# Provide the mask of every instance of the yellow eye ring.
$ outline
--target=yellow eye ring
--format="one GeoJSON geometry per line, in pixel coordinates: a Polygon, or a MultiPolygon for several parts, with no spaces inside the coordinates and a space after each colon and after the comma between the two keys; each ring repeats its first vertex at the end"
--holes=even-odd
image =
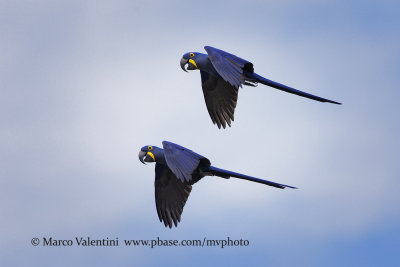
{"type": "Polygon", "coordinates": [[[190,53],[190,57],[194,57],[194,53],[190,53]]]}
{"type": "Polygon", "coordinates": [[[148,146],[148,150],[152,150],[154,148],[152,146],[148,146]]]}

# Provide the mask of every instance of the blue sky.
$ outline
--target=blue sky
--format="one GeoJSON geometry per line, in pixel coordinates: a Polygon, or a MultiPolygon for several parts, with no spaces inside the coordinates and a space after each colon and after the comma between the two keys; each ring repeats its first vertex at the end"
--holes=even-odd
{"type": "Polygon", "coordinates": [[[1,266],[52,264],[63,266],[96,264],[105,265],[192,265],[218,264],[272,266],[395,266],[399,264],[398,246],[400,235],[399,181],[398,100],[400,96],[399,61],[400,5],[394,1],[219,1],[192,2],[184,1],[120,1],[104,3],[93,1],[4,1],[0,3],[0,135],[0,206],[2,233],[0,261],[1,266]],[[138,150],[144,145],[160,145],[163,140],[175,142],[208,157],[215,166],[299,187],[299,190],[279,190],[244,181],[206,178],[196,184],[185,207],[179,227],[171,230],[159,223],[154,205],[153,166],[144,166],[137,159],[138,150]],[[205,45],[215,46],[253,62],[256,72],[268,78],[308,92],[344,103],[340,106],[315,102],[263,86],[241,89],[233,127],[222,131],[211,123],[203,99],[198,72],[184,73],[179,66],[181,55],[192,50],[202,52],[205,45]],[[248,239],[251,246],[235,248],[61,248],[33,247],[29,242],[34,236],[67,239],[82,235],[94,238],[147,239],[223,239],[227,237],[248,239]]]}

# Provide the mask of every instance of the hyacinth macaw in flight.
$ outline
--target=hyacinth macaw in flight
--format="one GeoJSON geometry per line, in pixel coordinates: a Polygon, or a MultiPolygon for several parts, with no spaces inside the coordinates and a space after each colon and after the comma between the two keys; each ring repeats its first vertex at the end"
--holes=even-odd
{"type": "Polygon", "coordinates": [[[207,108],[212,121],[220,128],[225,128],[227,123],[231,127],[231,123],[234,119],[234,112],[237,102],[238,94],[238,90],[242,85],[255,86],[259,83],[290,93],[322,102],[326,102],[336,104],[341,104],[341,103],[309,94],[265,78],[259,75],[254,72],[253,63],[221,50],[209,46],[205,46],[206,54],[196,52],[192,52],[184,54],[180,62],[181,67],[184,71],[200,69],[202,87],[207,108]],[[186,70],[186,64],[188,65],[186,70]]]}
{"type": "Polygon", "coordinates": [[[184,206],[192,189],[192,185],[201,179],[206,176],[216,176],[228,179],[228,178],[233,177],[247,180],[263,184],[282,189],[287,188],[297,188],[265,180],[225,170],[212,166],[208,159],[186,148],[170,142],[162,141],[163,148],[149,145],[142,147],[139,153],[139,160],[144,164],[147,162],[155,162],[155,199],[157,212],[160,222],[164,222],[165,227],[172,227],[173,223],[176,227],[180,221],[184,206]]]}

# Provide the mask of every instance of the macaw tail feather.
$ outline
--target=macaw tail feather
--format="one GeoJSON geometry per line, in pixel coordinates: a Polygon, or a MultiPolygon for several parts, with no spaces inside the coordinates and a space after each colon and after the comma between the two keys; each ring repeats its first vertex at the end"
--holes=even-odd
{"type": "Polygon", "coordinates": [[[210,166],[208,170],[207,171],[211,172],[213,175],[225,178],[233,177],[251,181],[271,186],[278,188],[283,189],[287,187],[290,188],[296,189],[298,188],[294,187],[269,181],[249,176],[238,173],[233,172],[210,166]]]}
{"type": "Polygon", "coordinates": [[[322,102],[326,102],[341,105],[341,103],[327,99],[310,94],[290,87],[271,80],[265,78],[255,73],[252,73],[248,76],[252,76],[250,77],[253,78],[258,82],[271,87],[281,90],[286,92],[304,97],[318,101],[322,102]]]}

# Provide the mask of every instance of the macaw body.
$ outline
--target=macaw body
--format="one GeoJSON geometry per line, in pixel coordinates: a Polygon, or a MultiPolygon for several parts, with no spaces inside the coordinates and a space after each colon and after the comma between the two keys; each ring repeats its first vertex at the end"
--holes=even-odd
{"type": "Polygon", "coordinates": [[[232,177],[243,179],[263,184],[282,189],[287,187],[294,188],[294,187],[261,179],[237,173],[211,166],[209,159],[186,148],[170,142],[162,141],[163,148],[152,146],[146,146],[142,147],[139,153],[139,159],[142,163],[149,162],[155,162],[155,197],[157,213],[160,220],[166,226],[171,228],[173,223],[176,227],[180,221],[183,208],[192,189],[192,185],[201,179],[206,176],[216,176],[228,179],[232,177]]]}
{"type": "Polygon", "coordinates": [[[181,67],[184,71],[200,69],[202,87],[207,108],[212,121],[220,128],[225,128],[227,123],[231,127],[231,123],[234,119],[234,112],[236,107],[238,95],[238,90],[242,85],[251,86],[255,86],[259,83],[290,93],[318,101],[339,104],[341,103],[313,95],[270,80],[263,77],[254,72],[253,63],[221,50],[209,46],[205,46],[206,54],[194,52],[184,54],[180,62],[181,67]],[[185,69],[186,64],[189,66],[185,69]]]}

